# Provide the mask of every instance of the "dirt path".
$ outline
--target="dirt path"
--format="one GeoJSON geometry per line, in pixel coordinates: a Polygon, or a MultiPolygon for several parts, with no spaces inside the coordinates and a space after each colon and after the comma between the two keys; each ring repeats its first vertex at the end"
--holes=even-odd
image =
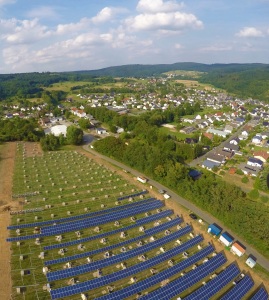
{"type": "Polygon", "coordinates": [[[10,259],[10,245],[6,241],[8,234],[7,227],[10,223],[10,215],[6,208],[11,205],[14,210],[14,203],[12,203],[11,192],[12,194],[12,178],[14,166],[14,162],[16,146],[16,143],[8,143],[2,146],[1,145],[0,160],[0,272],[1,276],[0,285],[0,299],[3,300],[11,299],[11,282],[10,259]]]}

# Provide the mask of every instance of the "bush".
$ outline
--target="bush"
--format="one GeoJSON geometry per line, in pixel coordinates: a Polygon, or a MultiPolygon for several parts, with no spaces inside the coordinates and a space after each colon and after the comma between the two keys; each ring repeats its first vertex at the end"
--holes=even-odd
{"type": "Polygon", "coordinates": [[[244,176],[241,181],[243,183],[248,183],[249,181],[248,177],[244,176]]]}
{"type": "Polygon", "coordinates": [[[250,198],[255,200],[259,198],[260,194],[259,196],[259,191],[256,189],[254,189],[248,193],[248,195],[250,198]]]}
{"type": "Polygon", "coordinates": [[[221,170],[219,174],[223,176],[225,175],[225,171],[221,170]]]}
{"type": "Polygon", "coordinates": [[[267,203],[269,200],[269,198],[266,196],[261,196],[260,198],[263,203],[267,203]]]}
{"type": "Polygon", "coordinates": [[[239,169],[237,169],[236,172],[236,174],[240,175],[244,175],[243,171],[239,169]]]}

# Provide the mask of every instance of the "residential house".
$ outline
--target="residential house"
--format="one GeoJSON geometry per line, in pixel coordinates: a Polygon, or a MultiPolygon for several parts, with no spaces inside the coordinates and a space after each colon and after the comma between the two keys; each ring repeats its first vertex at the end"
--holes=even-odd
{"type": "Polygon", "coordinates": [[[215,162],[221,164],[225,163],[225,159],[226,160],[224,156],[222,155],[215,154],[213,153],[209,153],[208,157],[207,155],[207,160],[215,162]]]}
{"type": "Polygon", "coordinates": [[[231,134],[233,130],[233,126],[229,125],[226,125],[224,129],[224,132],[228,132],[226,133],[231,134]]]}
{"type": "Polygon", "coordinates": [[[234,145],[238,145],[240,141],[238,137],[236,137],[232,138],[229,142],[229,143],[234,145]]]}
{"type": "Polygon", "coordinates": [[[209,170],[213,170],[214,167],[218,167],[222,164],[214,161],[211,161],[206,159],[205,162],[204,160],[201,166],[206,169],[209,170]]]}
{"type": "Polygon", "coordinates": [[[227,159],[231,159],[234,154],[232,151],[223,149],[219,149],[215,151],[215,155],[216,154],[220,156],[224,156],[226,160],[227,159]]]}
{"type": "Polygon", "coordinates": [[[255,135],[252,139],[252,143],[258,145],[260,145],[262,142],[262,137],[257,135],[255,135]]]}
{"type": "Polygon", "coordinates": [[[228,133],[221,130],[218,130],[213,128],[209,128],[207,131],[208,133],[212,133],[212,134],[220,136],[225,138],[228,134],[226,134],[228,133]]]}
{"type": "Polygon", "coordinates": [[[107,133],[106,129],[105,129],[101,127],[97,128],[96,129],[97,134],[103,134],[107,133]]]}
{"type": "Polygon", "coordinates": [[[251,166],[247,164],[241,164],[237,167],[242,170],[242,171],[245,175],[257,177],[260,171],[261,171],[261,167],[251,166]]]}
{"type": "Polygon", "coordinates": [[[263,163],[267,162],[267,161],[269,158],[269,153],[268,153],[265,151],[259,150],[261,151],[256,151],[253,153],[253,157],[258,159],[262,161],[263,163]]]}
{"type": "Polygon", "coordinates": [[[247,165],[256,167],[261,168],[263,167],[263,161],[257,158],[251,157],[249,157],[247,163],[247,165]]]}
{"type": "Polygon", "coordinates": [[[196,131],[195,127],[185,127],[181,129],[180,132],[185,134],[189,134],[195,131],[196,131]]]}

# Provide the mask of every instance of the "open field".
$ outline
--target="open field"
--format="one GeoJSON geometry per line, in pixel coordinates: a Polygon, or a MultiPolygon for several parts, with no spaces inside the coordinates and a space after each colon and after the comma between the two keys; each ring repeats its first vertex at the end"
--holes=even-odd
{"type": "MultiPolygon", "coordinates": [[[[196,80],[187,80],[181,79],[183,80],[175,80],[176,82],[184,84],[186,87],[191,88],[199,88],[207,90],[216,90],[216,89],[214,86],[207,84],[200,83],[196,80]]],[[[217,90],[221,90],[219,89],[217,89],[217,90]]]]}
{"type": "MultiPolygon", "coordinates": [[[[38,145],[33,143],[14,143],[16,154],[12,194],[14,203],[23,203],[23,211],[12,214],[10,233],[12,252],[11,256],[12,300],[52,299],[66,298],[71,299],[82,299],[81,292],[91,299],[98,299],[102,297],[109,299],[134,299],[138,293],[134,290],[124,297],[116,295],[125,289],[135,288],[138,283],[149,282],[139,289],[144,295],[168,288],[170,282],[179,282],[178,295],[185,297],[203,286],[202,281],[211,283],[212,274],[219,274],[235,261],[235,256],[228,251],[223,252],[224,247],[206,232],[206,226],[190,219],[187,212],[169,199],[165,203],[156,199],[159,195],[155,190],[144,191],[145,186],[134,180],[131,175],[101,161],[81,150],[65,150],[43,154],[38,145]],[[205,272],[204,277],[193,282],[191,286],[181,291],[181,281],[203,268],[207,269],[206,259],[213,263],[217,257],[223,257],[223,264],[214,266],[210,272],[205,272]],[[167,273],[169,269],[170,275],[157,280],[164,270],[167,273]],[[179,272],[172,272],[182,265],[186,265],[179,272]],[[172,266],[167,266],[170,259],[172,266]],[[187,251],[186,258],[182,253],[187,251]],[[86,289],[82,283],[87,284],[86,289]],[[165,286],[160,290],[160,285],[165,286]],[[108,292],[113,288],[113,293],[108,292]],[[152,272],[156,273],[153,277],[152,272]]],[[[257,274],[251,272],[254,284],[251,290],[247,292],[248,297],[260,285],[261,280],[257,274]]],[[[241,272],[237,271],[226,287],[220,288],[219,296],[232,288],[232,280],[241,272]]],[[[245,272],[249,272],[244,263],[245,257],[237,260],[238,267],[245,272]]]]}

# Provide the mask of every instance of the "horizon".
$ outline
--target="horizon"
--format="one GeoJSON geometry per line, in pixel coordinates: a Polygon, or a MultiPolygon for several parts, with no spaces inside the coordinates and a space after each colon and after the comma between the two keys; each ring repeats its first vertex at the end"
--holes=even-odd
{"type": "Polygon", "coordinates": [[[41,1],[37,4],[33,2],[23,4],[17,0],[0,0],[0,51],[0,74],[6,74],[40,72],[67,72],[93,70],[125,65],[143,65],[172,64],[176,62],[195,62],[203,64],[249,64],[256,63],[269,64],[268,50],[269,46],[269,0],[248,0],[242,6],[242,1],[219,1],[207,0],[182,2],[177,0],[132,0],[128,1],[118,0],[89,1],[85,0],[80,1],[79,5],[73,0],[63,4],[58,0],[41,1]]]}

